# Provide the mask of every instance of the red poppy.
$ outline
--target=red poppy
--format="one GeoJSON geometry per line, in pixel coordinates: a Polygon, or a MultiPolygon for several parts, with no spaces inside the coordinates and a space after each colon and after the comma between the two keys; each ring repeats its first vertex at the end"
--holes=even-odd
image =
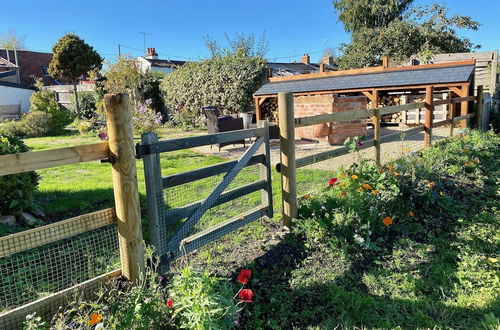
{"type": "Polygon", "coordinates": [[[170,309],[174,308],[173,307],[173,303],[172,299],[169,299],[167,302],[167,307],[170,309]]]}
{"type": "Polygon", "coordinates": [[[242,269],[239,274],[236,280],[242,284],[247,284],[251,277],[252,271],[248,269],[242,269]]]}
{"type": "Polygon", "coordinates": [[[328,184],[330,187],[336,184],[337,180],[337,178],[333,178],[329,180],[328,184]]]}
{"type": "Polygon", "coordinates": [[[244,289],[240,291],[239,296],[239,297],[242,302],[251,303],[252,301],[253,294],[252,290],[248,289],[244,289]]]}

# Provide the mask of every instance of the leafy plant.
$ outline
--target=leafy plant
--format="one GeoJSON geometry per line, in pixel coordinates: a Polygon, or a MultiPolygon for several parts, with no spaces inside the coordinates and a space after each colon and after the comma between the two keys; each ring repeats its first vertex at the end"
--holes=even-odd
{"type": "Polygon", "coordinates": [[[95,92],[90,91],[86,92],[80,92],[78,96],[79,98],[79,106],[77,110],[75,103],[75,98],[72,99],[72,107],[74,110],[76,117],[80,119],[90,119],[97,118],[97,111],[96,113],[97,105],[96,107],[97,100],[97,96],[95,92]]]}
{"type": "MultiPolygon", "coordinates": [[[[17,215],[19,214],[32,205],[33,198],[33,194],[37,187],[38,183],[38,175],[34,172],[26,172],[17,174],[0,176],[0,214],[5,215],[17,215]]],[[[20,140],[13,136],[0,136],[0,155],[13,154],[23,152],[28,152],[29,148],[20,140]]]]}
{"type": "Polygon", "coordinates": [[[24,115],[18,123],[19,134],[23,136],[30,137],[40,137],[46,135],[49,131],[49,124],[51,120],[52,116],[51,114],[46,112],[40,111],[31,111],[24,115]]]}
{"type": "Polygon", "coordinates": [[[133,116],[132,121],[134,133],[140,135],[147,132],[154,132],[158,130],[161,126],[162,121],[162,117],[161,113],[154,111],[151,107],[152,101],[148,99],[144,104],[139,102],[135,108],[133,112],[133,116]]]}

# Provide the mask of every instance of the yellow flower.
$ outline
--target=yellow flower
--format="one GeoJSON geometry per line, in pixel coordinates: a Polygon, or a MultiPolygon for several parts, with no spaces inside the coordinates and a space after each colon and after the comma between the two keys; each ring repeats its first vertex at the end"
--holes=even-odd
{"type": "Polygon", "coordinates": [[[380,169],[379,172],[380,173],[382,174],[386,172],[385,171],[384,169],[380,169]]]}
{"type": "Polygon", "coordinates": [[[345,174],[341,173],[343,174],[338,175],[339,178],[344,178],[345,176],[345,174]]]}
{"type": "Polygon", "coordinates": [[[103,316],[101,314],[97,313],[92,313],[88,322],[91,326],[96,324],[100,322],[103,318],[103,316]]]}
{"type": "Polygon", "coordinates": [[[467,166],[471,166],[471,162],[469,161],[464,164],[467,166]]]}
{"type": "Polygon", "coordinates": [[[430,182],[426,185],[431,189],[435,187],[435,183],[434,182],[430,182]]]}
{"type": "Polygon", "coordinates": [[[346,183],[342,182],[338,184],[340,187],[344,187],[346,185],[344,184],[346,183]]]}
{"type": "Polygon", "coordinates": [[[358,176],[357,175],[353,175],[350,177],[354,180],[357,180],[358,178],[358,176]]]}
{"type": "Polygon", "coordinates": [[[399,176],[400,174],[398,172],[394,171],[392,172],[395,176],[399,176]]]}
{"type": "Polygon", "coordinates": [[[392,218],[389,216],[388,216],[384,218],[383,217],[382,221],[385,226],[388,226],[392,224],[393,222],[392,218]]]}
{"type": "Polygon", "coordinates": [[[358,187],[360,188],[357,188],[358,193],[359,192],[363,192],[364,191],[362,187],[358,187]]]}
{"type": "Polygon", "coordinates": [[[494,263],[498,262],[498,259],[497,258],[489,257],[487,259],[488,262],[493,264],[494,263]]]}
{"type": "Polygon", "coordinates": [[[394,171],[394,167],[391,165],[388,165],[386,166],[388,170],[389,168],[390,171],[394,171]]]}
{"type": "Polygon", "coordinates": [[[439,196],[444,196],[445,194],[445,193],[441,191],[439,194],[441,195],[439,196]]]}
{"type": "Polygon", "coordinates": [[[311,195],[310,194],[306,194],[302,196],[302,199],[308,200],[311,199],[311,195]]]}
{"type": "Polygon", "coordinates": [[[404,149],[403,147],[403,152],[405,152],[405,153],[410,151],[410,148],[406,147],[404,149]]]}
{"type": "Polygon", "coordinates": [[[375,189],[371,191],[372,196],[373,195],[377,195],[379,192],[379,190],[375,189]]]}
{"type": "Polygon", "coordinates": [[[414,217],[414,213],[411,211],[410,210],[409,215],[410,217],[414,217]]]}
{"type": "Polygon", "coordinates": [[[363,183],[363,187],[368,190],[371,190],[372,188],[370,185],[365,183],[364,185],[363,183]]]}

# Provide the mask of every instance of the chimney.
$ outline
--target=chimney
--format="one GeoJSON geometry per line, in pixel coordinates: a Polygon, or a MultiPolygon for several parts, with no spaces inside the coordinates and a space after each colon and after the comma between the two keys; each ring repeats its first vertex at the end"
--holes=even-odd
{"type": "Polygon", "coordinates": [[[150,59],[158,59],[158,55],[155,50],[155,48],[148,48],[146,53],[145,58],[150,59]]]}
{"type": "Polygon", "coordinates": [[[387,56],[382,56],[383,69],[384,68],[389,68],[389,57],[387,56]]]}
{"type": "Polygon", "coordinates": [[[326,72],[326,64],[324,63],[320,63],[320,72],[322,73],[326,72]]]}
{"type": "Polygon", "coordinates": [[[301,62],[308,65],[310,64],[310,56],[308,54],[304,54],[301,59],[301,62]]]}

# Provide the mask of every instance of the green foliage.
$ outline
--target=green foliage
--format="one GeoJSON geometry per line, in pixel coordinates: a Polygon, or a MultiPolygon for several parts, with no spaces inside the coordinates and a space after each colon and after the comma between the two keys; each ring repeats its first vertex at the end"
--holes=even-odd
{"type": "Polygon", "coordinates": [[[132,120],[133,130],[136,135],[141,135],[147,132],[156,132],[161,126],[162,121],[162,117],[161,113],[157,113],[151,108],[152,102],[149,98],[144,104],[140,102],[136,106],[133,111],[133,115],[132,120]]]}
{"type": "MultiPolygon", "coordinates": [[[[32,205],[33,198],[33,194],[37,187],[38,183],[38,175],[34,172],[23,173],[3,176],[0,176],[0,215],[18,215],[32,205]]],[[[12,154],[29,151],[29,148],[20,140],[13,136],[0,136],[0,155],[12,154]]]]}
{"type": "MultiPolygon", "coordinates": [[[[476,46],[469,39],[459,36],[458,29],[477,30],[480,24],[468,16],[454,15],[448,15],[448,9],[443,6],[435,4],[431,6],[418,7],[408,11],[401,17],[399,9],[392,20],[386,19],[376,24],[364,26],[356,26],[352,34],[350,43],[341,45],[342,55],[339,60],[339,65],[341,69],[358,68],[377,65],[382,55],[386,55],[397,61],[406,61],[412,56],[417,56],[425,60],[429,59],[432,54],[441,53],[467,52],[476,46]]],[[[345,11],[352,14],[357,12],[356,6],[345,11]]],[[[363,21],[364,16],[358,16],[357,20],[363,21]]],[[[350,26],[348,21],[346,27],[350,26]]]]}
{"type": "Polygon", "coordinates": [[[17,137],[23,136],[22,132],[20,130],[20,126],[18,121],[14,120],[2,120],[4,121],[0,121],[0,136],[19,136],[17,137]]]}
{"type": "Polygon", "coordinates": [[[167,118],[166,108],[163,100],[161,88],[160,87],[164,74],[160,73],[153,73],[149,71],[142,75],[138,85],[138,94],[140,102],[146,102],[146,100],[151,100],[150,106],[153,111],[161,113],[163,118],[167,118]]]}
{"type": "Polygon", "coordinates": [[[108,93],[129,93],[135,96],[137,92],[141,79],[142,74],[139,67],[134,59],[126,56],[121,56],[115,63],[108,63],[108,68],[104,74],[105,79],[104,88],[108,93]]]}
{"type": "Polygon", "coordinates": [[[51,76],[55,78],[69,81],[74,83],[83,75],[87,74],[89,71],[101,68],[103,60],[95,50],[76,35],[69,33],[60,38],[56,44],[52,47],[53,57],[48,70],[51,76]]]}
{"type": "Polygon", "coordinates": [[[48,113],[51,117],[48,121],[48,128],[50,133],[58,133],[62,131],[66,125],[72,122],[72,118],[71,113],[67,110],[60,107],[55,98],[55,95],[53,91],[41,88],[40,81],[36,85],[38,90],[31,95],[30,100],[30,111],[39,111],[48,113]]]}
{"type": "Polygon", "coordinates": [[[41,111],[30,111],[22,117],[20,121],[17,122],[19,134],[25,137],[39,137],[44,136],[50,131],[49,127],[52,117],[53,116],[49,113],[41,111]]]}
{"type": "Polygon", "coordinates": [[[72,109],[76,113],[74,113],[77,118],[82,119],[90,119],[97,118],[97,108],[96,103],[98,102],[97,97],[98,97],[96,93],[91,91],[86,92],[78,92],[78,110],[76,107],[74,97],[72,100],[72,109]]]}
{"type": "Polygon", "coordinates": [[[208,36],[204,37],[207,47],[211,53],[212,57],[221,57],[231,55],[246,57],[259,57],[264,58],[269,49],[269,45],[264,32],[257,42],[253,34],[248,35],[237,33],[232,38],[226,33],[224,34],[228,47],[223,47],[218,44],[216,40],[212,39],[208,36]]]}
{"type": "Polygon", "coordinates": [[[266,72],[264,59],[257,57],[244,57],[236,55],[228,55],[226,56],[217,56],[210,59],[186,64],[164,78],[161,86],[164,93],[165,103],[170,110],[176,123],[186,128],[203,126],[205,121],[202,115],[202,108],[206,106],[217,106],[223,111],[232,113],[246,111],[252,107],[253,101],[252,94],[262,85],[266,72]]]}
{"type": "Polygon", "coordinates": [[[345,30],[349,32],[359,31],[364,28],[374,28],[387,26],[391,22],[396,19],[401,17],[403,14],[415,0],[340,0],[335,0],[333,2],[334,8],[338,11],[339,20],[343,22],[345,30]]]}
{"type": "Polygon", "coordinates": [[[237,313],[241,310],[234,298],[235,288],[229,283],[227,279],[220,279],[211,275],[208,271],[200,272],[194,271],[189,268],[184,268],[180,274],[175,276],[173,280],[170,293],[174,308],[173,318],[176,324],[182,329],[231,329],[237,313]]]}
{"type": "Polygon", "coordinates": [[[78,130],[81,135],[87,135],[90,131],[96,127],[96,120],[94,119],[76,119],[73,123],[73,124],[78,130]]]}

